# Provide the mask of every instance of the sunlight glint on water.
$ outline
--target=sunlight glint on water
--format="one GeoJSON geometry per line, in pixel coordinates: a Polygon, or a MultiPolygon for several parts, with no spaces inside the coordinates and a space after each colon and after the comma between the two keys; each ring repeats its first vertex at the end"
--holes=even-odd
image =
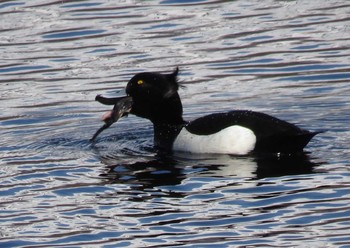
{"type": "Polygon", "coordinates": [[[0,218],[0,247],[15,247],[93,246],[100,247],[159,247],[170,246],[193,247],[254,247],[258,246],[289,247],[348,247],[350,243],[348,232],[350,208],[349,171],[350,70],[349,51],[350,4],[340,1],[152,1],[82,1],[78,2],[35,0],[31,1],[8,1],[0,4],[1,55],[0,68],[1,103],[0,126],[0,218]],[[158,156],[153,149],[152,128],[149,122],[132,116],[123,119],[102,134],[94,145],[88,141],[101,124],[99,117],[108,109],[93,100],[97,94],[112,95],[122,90],[131,76],[140,71],[171,72],[176,66],[180,66],[180,81],[185,87],[180,90],[186,120],[209,113],[241,109],[250,109],[267,113],[291,122],[310,130],[326,130],[308,145],[306,157],[272,157],[262,158],[207,155],[174,154],[170,156],[158,156]]]}

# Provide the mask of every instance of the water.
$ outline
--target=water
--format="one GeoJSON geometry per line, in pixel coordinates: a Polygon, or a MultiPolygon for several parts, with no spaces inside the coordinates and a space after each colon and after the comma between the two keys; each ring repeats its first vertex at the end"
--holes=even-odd
{"type": "Polygon", "coordinates": [[[350,207],[349,173],[350,67],[350,4],[345,1],[167,1],[24,1],[0,2],[0,84],[1,88],[0,141],[0,217],[0,247],[167,247],[266,247],[349,247],[350,207]],[[108,108],[94,101],[96,94],[112,94],[124,88],[129,78],[137,72],[146,71],[171,72],[176,66],[180,66],[180,78],[185,88],[180,89],[186,120],[208,113],[237,109],[250,109],[271,114],[310,130],[328,130],[312,139],[304,157],[263,158],[205,155],[175,154],[171,156],[158,156],[152,149],[152,128],[149,122],[132,116],[124,119],[102,134],[93,146],[89,140],[102,123],[98,119],[108,108]]]}

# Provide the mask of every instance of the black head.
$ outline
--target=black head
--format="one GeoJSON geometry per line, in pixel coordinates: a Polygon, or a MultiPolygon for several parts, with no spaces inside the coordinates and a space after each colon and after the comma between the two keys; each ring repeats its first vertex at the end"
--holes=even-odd
{"type": "Polygon", "coordinates": [[[136,74],[128,83],[126,87],[126,93],[132,97],[133,103],[131,113],[150,120],[156,124],[178,124],[183,123],[182,114],[182,106],[180,98],[178,94],[179,84],[177,80],[178,68],[176,68],[173,73],[167,74],[154,73],[148,72],[136,74]]]}

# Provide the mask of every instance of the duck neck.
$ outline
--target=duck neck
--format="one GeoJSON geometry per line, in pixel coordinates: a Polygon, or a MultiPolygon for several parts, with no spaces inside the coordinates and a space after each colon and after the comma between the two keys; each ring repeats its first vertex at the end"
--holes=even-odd
{"type": "Polygon", "coordinates": [[[161,123],[153,123],[154,127],[154,144],[155,148],[166,151],[171,151],[174,142],[176,138],[182,129],[186,124],[186,123],[187,122],[183,121],[182,122],[177,124],[161,123]]]}

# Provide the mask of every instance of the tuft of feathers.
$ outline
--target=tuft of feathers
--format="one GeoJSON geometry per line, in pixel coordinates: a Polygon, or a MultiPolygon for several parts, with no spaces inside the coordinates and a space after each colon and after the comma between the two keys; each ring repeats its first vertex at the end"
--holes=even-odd
{"type": "Polygon", "coordinates": [[[173,96],[178,90],[180,88],[185,88],[185,86],[181,85],[181,84],[178,79],[179,67],[176,67],[174,71],[173,72],[169,74],[165,74],[166,79],[171,83],[171,87],[168,90],[165,95],[166,98],[173,96]]]}

